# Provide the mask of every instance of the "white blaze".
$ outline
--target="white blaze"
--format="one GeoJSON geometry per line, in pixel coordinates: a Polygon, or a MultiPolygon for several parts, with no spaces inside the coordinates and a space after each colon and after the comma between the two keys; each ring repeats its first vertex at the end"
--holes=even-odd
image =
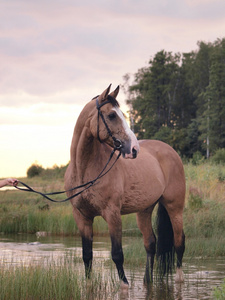
{"type": "Polygon", "coordinates": [[[130,154],[126,154],[126,158],[132,157],[132,149],[134,148],[137,152],[138,154],[139,150],[139,144],[136,137],[134,133],[129,127],[122,112],[118,107],[114,107],[113,110],[115,110],[118,116],[122,121],[123,127],[126,134],[128,135],[131,142],[131,145],[130,154]]]}

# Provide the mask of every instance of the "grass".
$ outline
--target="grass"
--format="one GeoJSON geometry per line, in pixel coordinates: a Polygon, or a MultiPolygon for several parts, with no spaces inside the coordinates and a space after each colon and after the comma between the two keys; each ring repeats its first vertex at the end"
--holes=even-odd
{"type": "Polygon", "coordinates": [[[214,299],[220,300],[224,300],[225,298],[225,278],[223,282],[221,285],[221,286],[215,288],[213,293],[214,299]]]}
{"type": "MultiPolygon", "coordinates": [[[[74,254],[66,254],[64,258],[61,258],[61,261],[54,262],[53,260],[48,261],[46,265],[33,265],[31,264],[27,266],[3,266],[0,270],[0,284],[1,288],[0,299],[15,300],[26,299],[30,299],[34,300],[39,299],[55,299],[59,300],[70,299],[113,299],[113,297],[117,292],[119,287],[118,282],[113,276],[105,276],[105,272],[93,272],[91,279],[87,282],[79,265],[80,261],[76,259],[74,261],[74,254]]],[[[99,268],[103,268],[103,266],[99,266],[99,268]]]]}
{"type": "MultiPolygon", "coordinates": [[[[3,265],[0,269],[0,284],[1,288],[0,299],[100,299],[114,299],[118,291],[118,279],[113,272],[108,276],[104,269],[104,265],[95,266],[92,279],[87,283],[84,277],[84,272],[80,271],[80,259],[76,259],[71,255],[67,256],[59,263],[51,261],[46,265],[35,265],[23,266],[3,265]]],[[[193,257],[216,257],[225,255],[225,239],[224,235],[225,229],[225,165],[213,165],[209,163],[199,165],[185,164],[185,170],[187,187],[186,202],[184,213],[184,228],[186,236],[186,248],[185,255],[189,260],[193,257]]],[[[0,191],[0,230],[3,234],[14,233],[35,233],[39,231],[45,231],[55,235],[78,235],[78,230],[73,218],[71,203],[50,203],[35,194],[21,192],[16,191],[0,191]]],[[[33,178],[21,178],[21,180],[38,190],[49,192],[63,189],[63,179],[59,176],[54,177],[50,171],[51,176],[44,175],[33,178]]],[[[143,244],[139,238],[131,244],[124,248],[125,266],[134,267],[145,265],[146,256],[143,244]]],[[[141,236],[136,224],[136,216],[133,214],[122,217],[123,225],[123,236],[141,236]]],[[[98,216],[94,222],[94,235],[103,235],[108,234],[108,228],[106,222],[98,216]]],[[[214,299],[224,299],[224,283],[220,286],[213,291],[214,299]]],[[[105,262],[110,265],[111,261],[105,262]]]]}
{"type": "MultiPolygon", "coordinates": [[[[62,203],[53,203],[48,201],[41,196],[32,193],[19,191],[15,189],[15,190],[0,191],[0,232],[5,234],[16,233],[35,233],[39,231],[45,231],[52,234],[61,235],[78,235],[78,229],[72,214],[72,207],[70,202],[62,203]]],[[[38,177],[32,178],[21,178],[20,180],[24,182],[39,191],[45,192],[49,192],[63,190],[63,178],[59,179],[55,179],[52,177],[47,181],[45,177],[38,177]]],[[[136,223],[136,219],[135,215],[128,215],[123,217],[124,221],[124,233],[129,235],[139,233],[136,223]]],[[[105,221],[100,217],[96,217],[94,221],[94,233],[100,235],[108,233],[108,227],[105,221]]],[[[64,196],[56,196],[55,199],[60,200],[64,196]]]]}
{"type": "MultiPolygon", "coordinates": [[[[186,198],[186,203],[184,213],[184,228],[186,236],[186,250],[185,255],[192,256],[198,255],[207,256],[219,256],[225,254],[224,244],[225,220],[225,165],[213,165],[209,163],[205,163],[200,165],[185,164],[185,169],[187,189],[186,198]]],[[[3,234],[16,233],[35,233],[39,231],[45,231],[51,234],[58,235],[78,235],[78,229],[72,215],[71,203],[52,203],[35,194],[14,190],[16,191],[0,191],[0,230],[3,234]]],[[[30,178],[22,178],[21,180],[38,190],[47,192],[63,190],[63,178],[59,176],[53,177],[52,172],[47,181],[46,175],[30,178]]],[[[123,226],[123,236],[135,235],[140,236],[136,221],[135,214],[122,216],[123,226]]],[[[108,227],[105,221],[100,216],[94,219],[94,235],[103,235],[108,234],[108,227]]]]}

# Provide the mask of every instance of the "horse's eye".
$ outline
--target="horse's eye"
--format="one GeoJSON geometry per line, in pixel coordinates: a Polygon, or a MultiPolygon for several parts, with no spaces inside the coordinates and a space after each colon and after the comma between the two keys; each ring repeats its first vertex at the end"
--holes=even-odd
{"type": "Polygon", "coordinates": [[[109,120],[114,120],[116,117],[117,116],[115,112],[111,112],[108,116],[109,120]]]}

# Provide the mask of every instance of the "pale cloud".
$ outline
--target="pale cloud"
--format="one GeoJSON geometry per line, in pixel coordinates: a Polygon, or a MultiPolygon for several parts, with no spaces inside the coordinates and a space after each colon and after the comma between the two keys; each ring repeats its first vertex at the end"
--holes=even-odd
{"type": "MultiPolygon", "coordinates": [[[[215,33],[215,23],[218,23],[218,31],[223,32],[224,24],[219,19],[208,21],[208,17],[203,14],[213,4],[209,1],[201,6],[202,14],[197,10],[191,11],[192,3],[180,1],[142,1],[121,1],[119,5],[116,1],[98,2],[82,1],[56,1],[53,6],[51,1],[5,1],[3,8],[0,13],[0,23],[2,29],[0,33],[0,58],[1,62],[0,77],[1,84],[0,93],[5,94],[9,93],[15,94],[22,89],[28,94],[44,96],[83,86],[99,86],[107,84],[109,80],[120,84],[123,74],[129,72],[134,72],[148,61],[151,55],[162,49],[170,51],[189,51],[196,46],[197,41],[205,36],[210,40],[217,37],[215,33]]],[[[222,8],[223,2],[217,1],[222,8]]],[[[221,10],[217,9],[217,17],[221,10]]]]}
{"type": "Polygon", "coordinates": [[[194,7],[195,7],[199,6],[204,5],[203,8],[203,10],[205,6],[207,7],[211,7],[213,5],[214,7],[218,5],[219,3],[219,5],[223,5],[224,4],[223,2],[225,1],[221,0],[187,0],[185,1],[187,5],[193,8],[194,7]]]}
{"type": "MultiPolygon", "coordinates": [[[[107,1],[99,0],[94,1],[86,0],[57,0],[51,1],[1,0],[0,19],[0,131],[1,149],[1,163],[0,176],[18,174],[25,174],[25,170],[34,159],[43,164],[59,164],[69,160],[69,144],[72,137],[72,131],[78,115],[83,106],[93,97],[99,94],[112,82],[114,88],[123,82],[122,76],[127,73],[136,73],[139,68],[146,66],[150,58],[163,49],[174,52],[187,52],[197,49],[197,41],[213,42],[218,38],[223,38],[225,30],[225,21],[224,17],[225,5],[225,0],[164,0],[160,1],[146,0],[111,0],[107,1]],[[23,167],[21,161],[14,159],[10,163],[11,169],[4,165],[10,152],[12,156],[15,149],[22,157],[24,152],[23,167]],[[57,146],[58,157],[54,157],[43,153],[51,153],[53,146],[57,146]],[[45,147],[40,148],[42,140],[46,140],[45,147]],[[60,138],[62,144],[57,144],[57,134],[60,138]],[[23,144],[18,137],[18,134],[23,136],[23,144]],[[30,161],[26,159],[31,155],[30,161]]],[[[126,113],[125,98],[124,94],[120,92],[118,99],[122,106],[122,110],[126,113]]]]}
{"type": "Polygon", "coordinates": [[[60,125],[62,126],[70,124],[70,125],[74,126],[75,122],[81,111],[82,106],[76,105],[52,104],[46,103],[36,103],[24,109],[24,107],[1,107],[0,109],[1,117],[0,121],[0,125],[12,124],[13,125],[41,125],[43,126],[52,125],[50,126],[62,124],[60,125]]]}

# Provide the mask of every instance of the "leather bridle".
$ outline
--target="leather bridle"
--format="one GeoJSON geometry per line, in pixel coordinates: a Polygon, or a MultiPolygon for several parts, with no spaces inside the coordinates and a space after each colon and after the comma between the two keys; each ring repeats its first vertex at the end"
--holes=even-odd
{"type": "Polygon", "coordinates": [[[65,202],[79,195],[94,185],[96,182],[98,180],[107,174],[112,168],[118,160],[121,154],[122,142],[118,139],[114,137],[106,122],[104,117],[101,111],[101,107],[106,104],[111,102],[109,97],[111,97],[109,94],[106,101],[105,101],[100,105],[99,106],[98,97],[97,97],[96,101],[96,107],[98,111],[98,115],[97,130],[98,140],[102,143],[99,136],[99,118],[100,116],[106,128],[109,135],[113,140],[113,144],[114,146],[109,158],[106,164],[102,170],[96,178],[83,184],[67,190],[57,192],[45,193],[40,192],[35,190],[28,185],[18,180],[17,183],[22,185],[25,187],[21,188],[16,185],[13,186],[18,189],[23,191],[32,192],[40,195],[52,202],[65,202]],[[79,189],[84,188],[82,190],[67,198],[62,200],[55,200],[48,196],[52,195],[56,195],[61,194],[79,189]],[[106,169],[113,157],[116,150],[120,151],[119,152],[115,160],[108,170],[106,170],[106,169]]]}
{"type": "Polygon", "coordinates": [[[102,142],[99,136],[99,118],[100,116],[107,130],[108,134],[113,140],[114,149],[116,150],[120,150],[122,147],[122,142],[118,139],[114,137],[112,133],[108,126],[107,122],[106,122],[104,117],[101,111],[101,107],[105,105],[106,104],[111,103],[110,97],[113,98],[112,96],[108,95],[106,99],[108,99],[101,104],[99,104],[99,100],[97,96],[96,101],[96,107],[98,111],[98,115],[97,130],[97,135],[98,139],[102,144],[102,142]]]}

